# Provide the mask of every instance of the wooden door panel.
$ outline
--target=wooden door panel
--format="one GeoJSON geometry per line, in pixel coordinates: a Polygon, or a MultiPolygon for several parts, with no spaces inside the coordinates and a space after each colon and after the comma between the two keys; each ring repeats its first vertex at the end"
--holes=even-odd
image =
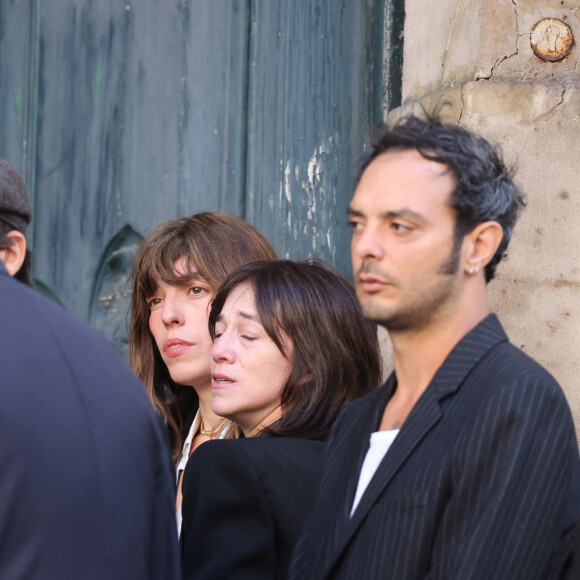
{"type": "Polygon", "coordinates": [[[247,217],[270,238],[276,240],[281,255],[292,258],[317,255],[337,264],[345,273],[350,270],[349,233],[346,227],[346,208],[352,192],[355,161],[361,151],[370,126],[380,117],[380,104],[372,101],[381,55],[373,51],[372,36],[374,18],[382,9],[381,3],[370,1],[283,0],[279,2],[253,2],[252,7],[248,141],[247,217]]]}
{"type": "Polygon", "coordinates": [[[264,232],[282,256],[298,259],[316,255],[335,263],[350,275],[349,237],[345,212],[352,193],[354,167],[372,125],[396,102],[396,81],[400,82],[400,31],[403,0],[177,0],[126,2],[111,0],[0,0],[0,155],[15,164],[27,181],[35,214],[29,237],[34,254],[33,275],[37,287],[101,330],[122,351],[128,298],[125,285],[136,243],[156,225],[168,219],[205,210],[225,210],[246,218],[264,232]]]}

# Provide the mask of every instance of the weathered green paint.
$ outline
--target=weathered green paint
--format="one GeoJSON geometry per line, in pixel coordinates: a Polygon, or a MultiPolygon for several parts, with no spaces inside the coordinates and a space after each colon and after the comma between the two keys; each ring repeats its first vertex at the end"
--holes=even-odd
{"type": "Polygon", "coordinates": [[[98,104],[99,97],[101,93],[102,73],[101,66],[102,64],[100,60],[97,63],[97,68],[95,76],[95,106],[99,105],[98,104]]]}
{"type": "Polygon", "coordinates": [[[293,258],[317,255],[337,264],[345,273],[350,271],[349,233],[346,226],[346,208],[352,192],[354,168],[372,124],[381,116],[381,101],[373,98],[377,93],[375,86],[380,83],[382,54],[373,38],[374,22],[382,17],[384,6],[382,2],[341,0],[285,0],[277,2],[252,2],[248,124],[247,203],[246,216],[275,242],[282,255],[293,258]]]}
{"type": "Polygon", "coordinates": [[[14,113],[15,117],[17,120],[21,120],[22,106],[22,97],[20,93],[16,93],[13,100],[14,102],[14,113]]]}
{"type": "Polygon", "coordinates": [[[52,292],[67,308],[96,326],[121,346],[123,339],[117,330],[125,325],[122,302],[108,301],[110,292],[120,297],[136,241],[163,220],[204,210],[224,210],[246,217],[265,233],[282,255],[298,259],[317,254],[349,272],[349,235],[345,225],[345,210],[352,191],[354,165],[372,125],[396,99],[396,49],[392,44],[393,58],[383,58],[382,46],[398,36],[396,13],[402,1],[300,0],[181,0],[126,2],[107,0],[0,0],[0,153],[22,170],[35,205],[31,237],[34,254],[34,277],[47,293],[52,292]],[[387,96],[383,76],[389,77],[387,96]]]}
{"type": "MultiPolygon", "coordinates": [[[[39,4],[41,0],[0,0],[0,155],[10,160],[21,172],[27,184],[32,207],[35,208],[36,178],[36,146],[38,107],[38,81],[39,35],[39,4]],[[17,103],[17,111],[12,107],[17,103]]],[[[35,233],[31,227],[28,234],[29,243],[33,243],[35,233]]]]}

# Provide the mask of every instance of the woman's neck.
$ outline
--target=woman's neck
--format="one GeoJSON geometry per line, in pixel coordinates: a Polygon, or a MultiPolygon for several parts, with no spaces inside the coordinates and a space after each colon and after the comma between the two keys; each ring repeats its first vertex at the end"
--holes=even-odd
{"type": "Polygon", "coordinates": [[[203,428],[206,430],[212,430],[223,418],[214,413],[211,406],[211,389],[196,389],[199,401],[199,411],[203,428]]]}
{"type": "Polygon", "coordinates": [[[277,407],[273,409],[263,418],[259,422],[253,426],[249,426],[245,428],[242,425],[242,430],[246,438],[253,437],[257,435],[264,429],[280,419],[282,416],[282,409],[280,404],[277,407]]]}

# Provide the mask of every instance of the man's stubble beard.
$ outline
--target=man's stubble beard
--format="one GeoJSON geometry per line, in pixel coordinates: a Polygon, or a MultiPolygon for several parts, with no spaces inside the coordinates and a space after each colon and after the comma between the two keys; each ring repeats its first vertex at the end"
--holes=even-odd
{"type": "MultiPolygon", "coordinates": [[[[399,307],[395,306],[390,308],[367,296],[365,300],[359,296],[363,312],[366,318],[383,327],[390,332],[400,332],[412,330],[419,330],[428,326],[435,315],[439,314],[440,309],[453,295],[460,261],[463,236],[456,231],[453,238],[453,245],[449,254],[439,267],[434,276],[444,276],[445,278],[428,290],[433,293],[422,301],[409,304],[402,303],[399,307]]],[[[398,280],[390,278],[390,282],[396,288],[398,284],[398,280]]],[[[362,272],[370,270],[363,264],[360,270],[362,272]]]]}

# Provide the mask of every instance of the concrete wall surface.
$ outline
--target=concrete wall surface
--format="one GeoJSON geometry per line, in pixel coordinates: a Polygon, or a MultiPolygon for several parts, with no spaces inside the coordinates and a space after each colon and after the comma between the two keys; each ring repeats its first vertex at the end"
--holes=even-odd
{"type": "Polygon", "coordinates": [[[490,306],[499,316],[512,342],[547,368],[561,384],[570,404],[580,434],[580,72],[579,67],[580,1],[486,0],[407,0],[404,36],[403,89],[403,107],[390,113],[394,118],[420,101],[427,107],[445,98],[451,105],[444,110],[446,120],[460,124],[477,132],[502,148],[506,161],[517,168],[515,179],[527,196],[528,204],[516,226],[506,259],[499,265],[497,277],[489,286],[490,306]]]}

